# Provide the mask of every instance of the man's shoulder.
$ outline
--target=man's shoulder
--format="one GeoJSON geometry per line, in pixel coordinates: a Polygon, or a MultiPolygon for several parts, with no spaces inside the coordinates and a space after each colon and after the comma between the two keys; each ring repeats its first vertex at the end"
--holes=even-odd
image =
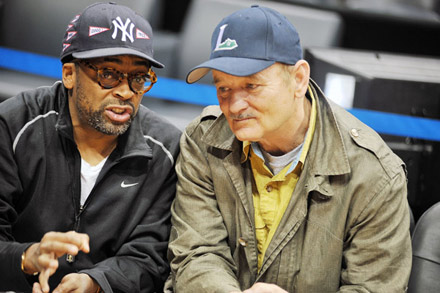
{"type": "Polygon", "coordinates": [[[396,174],[394,173],[401,171],[401,167],[404,163],[391,149],[377,132],[344,109],[334,106],[332,107],[339,125],[342,136],[350,158],[350,153],[356,157],[359,153],[363,156],[373,156],[377,160],[369,160],[369,165],[377,164],[378,168],[383,169],[391,178],[396,174]]]}
{"type": "Polygon", "coordinates": [[[140,121],[141,130],[144,136],[150,136],[159,140],[163,142],[168,141],[172,141],[176,142],[180,139],[181,132],[178,128],[164,117],[157,113],[142,105],[140,105],[137,117],[140,121]]]}
{"type": "Polygon", "coordinates": [[[211,105],[204,108],[200,116],[203,118],[201,119],[208,118],[213,118],[215,119],[222,114],[222,113],[219,106],[217,105],[211,105]]]}
{"type": "Polygon", "coordinates": [[[59,82],[58,82],[51,86],[45,86],[22,92],[13,97],[9,98],[0,104],[0,117],[9,128],[11,133],[16,133],[22,129],[26,125],[30,122],[42,119],[51,123],[55,123],[58,113],[60,105],[59,102],[64,90],[63,85],[59,82]]]}
{"type": "Polygon", "coordinates": [[[204,133],[212,124],[222,113],[219,106],[215,105],[211,105],[206,107],[202,110],[201,114],[191,121],[187,126],[185,130],[186,133],[191,136],[194,132],[198,129],[204,133]]]}

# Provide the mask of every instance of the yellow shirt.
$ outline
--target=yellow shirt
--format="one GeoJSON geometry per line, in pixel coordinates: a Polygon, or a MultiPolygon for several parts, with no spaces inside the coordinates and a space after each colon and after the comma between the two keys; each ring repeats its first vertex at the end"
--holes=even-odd
{"type": "Polygon", "coordinates": [[[311,112],[308,130],[303,144],[298,147],[303,149],[299,151],[298,157],[282,169],[278,174],[274,175],[264,163],[264,159],[260,153],[258,146],[253,143],[246,141],[243,144],[243,162],[249,157],[251,163],[253,174],[253,199],[255,214],[255,223],[257,243],[259,253],[258,256],[258,269],[261,268],[265,252],[276,230],[289,203],[290,199],[300,175],[314,132],[316,120],[316,103],[312,91],[309,89],[312,102],[311,112]]]}

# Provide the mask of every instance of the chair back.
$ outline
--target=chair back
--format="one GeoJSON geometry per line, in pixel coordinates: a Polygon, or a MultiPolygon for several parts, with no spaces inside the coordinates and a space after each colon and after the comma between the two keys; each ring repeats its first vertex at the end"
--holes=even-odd
{"type": "Polygon", "coordinates": [[[408,293],[440,292],[440,201],[431,207],[426,211],[423,214],[417,222],[412,235],[413,255],[413,259],[412,270],[409,282],[408,293]]]}

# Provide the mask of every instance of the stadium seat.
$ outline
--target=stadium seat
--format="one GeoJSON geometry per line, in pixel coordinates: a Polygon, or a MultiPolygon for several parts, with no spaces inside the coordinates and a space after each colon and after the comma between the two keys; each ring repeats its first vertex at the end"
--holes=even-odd
{"type": "Polygon", "coordinates": [[[440,292],[440,201],[423,213],[423,214],[417,222],[412,236],[413,254],[413,259],[412,270],[409,282],[408,291],[410,293],[440,292]]]}
{"type": "Polygon", "coordinates": [[[414,230],[415,224],[415,220],[414,215],[412,211],[411,207],[409,207],[410,217],[410,234],[412,235],[414,230]]]}
{"type": "MultiPolygon", "coordinates": [[[[40,54],[52,57],[58,58],[62,47],[61,43],[68,23],[76,13],[80,13],[84,8],[91,4],[100,1],[92,0],[59,0],[55,1],[51,0],[9,0],[1,2],[0,9],[0,46],[11,49],[40,54]]],[[[0,101],[11,96],[16,94],[21,91],[44,85],[51,85],[56,79],[29,74],[25,74],[11,70],[0,68],[0,101]]],[[[130,7],[141,15],[148,19],[153,27],[159,22],[160,11],[161,7],[161,0],[119,0],[116,2],[130,7]]]]}
{"type": "MultiPolygon", "coordinates": [[[[92,0],[59,0],[55,1],[51,0],[15,0],[11,1],[5,1],[2,9],[0,23],[0,45],[21,50],[58,57],[62,46],[61,42],[68,23],[73,17],[75,13],[79,13],[86,7],[91,4],[100,1],[92,0]]],[[[156,0],[120,0],[116,2],[130,7],[141,15],[149,19],[156,15],[156,10],[153,14],[153,5],[155,10],[157,8],[156,0]]]]}

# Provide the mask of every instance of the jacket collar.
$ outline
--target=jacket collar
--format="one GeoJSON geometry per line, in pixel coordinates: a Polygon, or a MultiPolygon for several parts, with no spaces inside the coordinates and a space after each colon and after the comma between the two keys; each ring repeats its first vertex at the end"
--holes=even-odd
{"type": "Polygon", "coordinates": [[[322,175],[326,176],[335,175],[341,175],[350,173],[350,168],[345,145],[338,123],[335,117],[333,103],[326,99],[320,88],[316,84],[312,79],[311,83],[311,87],[317,99],[317,119],[315,129],[315,133],[309,150],[310,156],[308,156],[310,175],[322,175]]]}
{"type": "MultiPolygon", "coordinates": [[[[145,115],[145,110],[144,106],[140,105],[139,110],[131,125],[125,133],[118,138],[118,144],[112,156],[117,160],[134,156],[143,156],[148,158],[152,158],[152,149],[146,142],[142,129],[140,116],[145,115]]],[[[68,103],[68,96],[67,89],[61,85],[58,97],[58,119],[56,124],[56,128],[61,135],[75,143],[73,135],[73,130],[68,103]]]]}
{"type": "Polygon", "coordinates": [[[217,148],[230,151],[236,151],[237,146],[239,147],[239,151],[241,151],[241,147],[242,143],[238,141],[233,133],[230,128],[226,118],[222,113],[214,122],[207,131],[202,138],[202,141],[211,146],[217,148]]]}
{"type": "Polygon", "coordinates": [[[137,156],[143,156],[152,159],[152,148],[147,144],[146,139],[144,135],[142,125],[141,118],[145,113],[145,109],[143,105],[140,105],[138,112],[136,116],[133,120],[130,126],[126,132],[118,138],[118,145],[116,149],[117,154],[120,159],[128,157],[137,156]]]}
{"type": "Polygon", "coordinates": [[[330,101],[326,99],[319,87],[312,81],[312,90],[316,92],[318,108],[317,119],[315,128],[315,132],[303,170],[303,175],[297,186],[302,186],[305,190],[305,194],[310,194],[311,191],[317,191],[316,195],[321,200],[326,200],[333,197],[334,193],[332,185],[330,180],[330,176],[334,176],[347,174],[351,172],[345,145],[339,126],[334,114],[334,110],[330,101]]]}

